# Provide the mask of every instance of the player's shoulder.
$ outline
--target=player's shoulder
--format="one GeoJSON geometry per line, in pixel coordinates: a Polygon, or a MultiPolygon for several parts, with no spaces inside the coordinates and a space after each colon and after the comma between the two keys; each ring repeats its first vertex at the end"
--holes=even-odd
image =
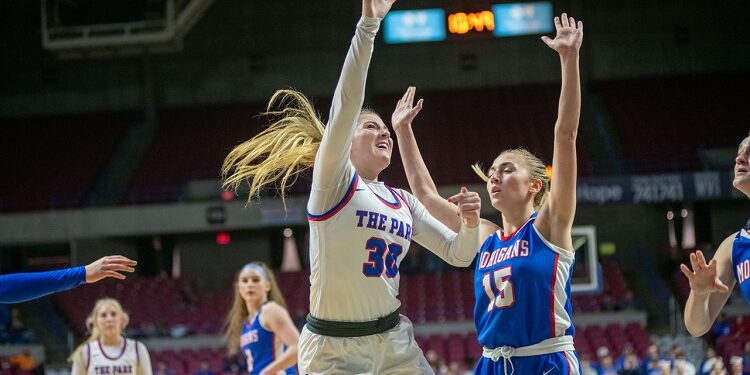
{"type": "Polygon", "coordinates": [[[262,310],[263,314],[270,314],[274,315],[281,314],[286,314],[287,310],[282,306],[278,303],[274,301],[269,301],[263,305],[262,310]]]}

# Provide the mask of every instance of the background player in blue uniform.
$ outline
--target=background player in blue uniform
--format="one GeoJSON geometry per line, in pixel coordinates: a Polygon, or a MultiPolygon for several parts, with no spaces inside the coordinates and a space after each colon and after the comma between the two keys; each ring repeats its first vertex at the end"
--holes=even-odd
{"type": "Polygon", "coordinates": [[[66,290],[88,283],[93,283],[108,277],[120,279],[125,279],[125,275],[119,272],[133,272],[137,262],[122,256],[106,256],[88,265],[68,268],[54,271],[0,275],[0,303],[19,303],[54,293],[66,290]]]}
{"type": "Polygon", "coordinates": [[[238,274],[235,284],[235,292],[232,307],[227,317],[225,333],[228,344],[228,351],[231,356],[240,351],[246,356],[249,375],[264,375],[277,374],[282,371],[287,374],[296,374],[298,331],[287,312],[285,302],[271,270],[264,263],[254,262],[244,266],[238,274]]]}
{"type": "MultiPolygon", "coordinates": [[[[580,113],[580,96],[579,53],[583,37],[583,24],[564,14],[554,19],[557,34],[555,38],[542,37],[543,41],[559,54],[562,70],[562,85],[554,141],[552,179],[556,184],[546,199],[549,184],[544,163],[524,149],[506,150],[496,158],[487,176],[476,166],[476,171],[485,179],[492,204],[502,215],[503,229],[486,220],[482,220],[480,236],[486,239],[479,252],[475,276],[475,321],[479,340],[485,349],[475,371],[479,374],[579,374],[579,367],[572,340],[574,330],[571,319],[570,279],[574,257],[571,234],[576,202],[576,139],[580,113]]],[[[413,192],[432,214],[454,230],[460,224],[453,201],[468,198],[464,191],[446,200],[440,197],[421,156],[410,124],[424,104],[420,99],[414,107],[414,87],[398,103],[393,121],[408,179],[413,192]]],[[[501,128],[496,136],[502,136],[501,128]]]]}
{"type": "MultiPolygon", "coordinates": [[[[691,292],[686,304],[684,316],[686,327],[693,336],[702,336],[709,330],[729,297],[731,291],[737,282],[746,301],[750,304],[750,241],[750,228],[746,227],[728,237],[722,242],[712,260],[707,264],[703,253],[699,251],[690,254],[691,269],[682,263],[681,269],[689,281],[691,292]]],[[[750,136],[744,139],[739,146],[735,162],[733,186],[750,198],[750,136]]]]}

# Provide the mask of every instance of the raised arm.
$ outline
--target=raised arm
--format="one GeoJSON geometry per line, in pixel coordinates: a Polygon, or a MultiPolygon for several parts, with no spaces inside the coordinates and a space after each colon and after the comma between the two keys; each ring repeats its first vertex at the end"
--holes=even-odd
{"type": "Polygon", "coordinates": [[[732,269],[732,263],[731,259],[732,245],[737,234],[733,234],[724,240],[719,247],[713,259],[707,264],[703,254],[700,250],[690,254],[690,259],[692,270],[683,264],[679,267],[689,280],[691,291],[685,306],[684,319],[686,327],[692,336],[698,337],[704,335],[712,326],[720,311],[726,303],[736,282],[732,269]]]}
{"type": "Polygon", "coordinates": [[[382,19],[390,9],[395,0],[362,0],[362,17],[359,21],[342,69],[341,74],[333,98],[328,121],[321,143],[317,152],[313,174],[313,184],[315,189],[326,190],[332,188],[340,184],[345,170],[349,164],[349,155],[358,117],[364,100],[365,82],[373,50],[374,40],[382,19]]]}
{"type": "Polygon", "coordinates": [[[552,167],[552,187],[547,204],[542,209],[538,218],[540,225],[550,225],[543,230],[551,242],[564,248],[572,248],[570,233],[575,213],[576,201],[577,164],[576,159],[576,141],[580,115],[581,101],[581,95],[579,65],[579,51],[583,38],[583,23],[563,13],[560,17],[555,17],[554,22],[557,33],[554,40],[543,35],[542,40],[559,54],[562,73],[562,83],[558,109],[558,116],[554,131],[554,143],[552,167]]]}
{"type": "MultiPolygon", "coordinates": [[[[426,208],[433,217],[455,232],[459,232],[462,225],[461,217],[457,213],[457,206],[439,195],[437,188],[422,157],[412,129],[412,122],[423,107],[423,98],[414,105],[415,87],[409,87],[402,98],[398,101],[392,117],[392,125],[398,140],[398,147],[411,191],[426,208]]],[[[481,220],[480,236],[483,239],[499,228],[487,220],[481,220]]]]}

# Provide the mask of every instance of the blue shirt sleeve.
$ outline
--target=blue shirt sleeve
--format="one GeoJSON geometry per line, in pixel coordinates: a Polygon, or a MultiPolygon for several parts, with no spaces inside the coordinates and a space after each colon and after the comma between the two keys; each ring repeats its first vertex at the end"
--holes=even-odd
{"type": "Polygon", "coordinates": [[[86,274],[84,265],[76,267],[59,270],[45,272],[27,273],[21,273],[5,275],[0,275],[0,303],[18,303],[44,296],[57,292],[64,291],[86,283],[86,274]]]}

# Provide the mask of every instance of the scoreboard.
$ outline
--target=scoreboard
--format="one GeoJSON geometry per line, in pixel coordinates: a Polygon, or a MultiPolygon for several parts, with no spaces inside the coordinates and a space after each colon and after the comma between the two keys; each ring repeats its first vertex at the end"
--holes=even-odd
{"type": "Polygon", "coordinates": [[[529,3],[507,3],[483,6],[474,6],[470,9],[448,9],[438,8],[391,11],[384,20],[384,38],[386,43],[436,42],[450,40],[479,39],[522,35],[545,34],[553,31],[553,11],[551,2],[531,2],[529,3]]]}

